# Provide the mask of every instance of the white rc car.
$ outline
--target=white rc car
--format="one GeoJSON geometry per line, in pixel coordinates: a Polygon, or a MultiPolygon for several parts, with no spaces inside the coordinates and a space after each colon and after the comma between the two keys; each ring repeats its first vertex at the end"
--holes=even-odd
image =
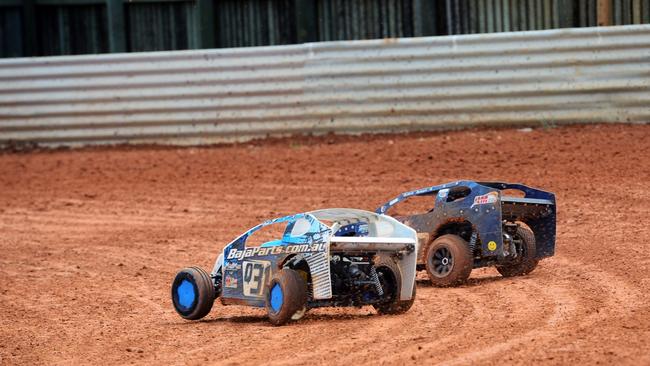
{"type": "Polygon", "coordinates": [[[175,310],[185,319],[200,319],[209,313],[215,299],[219,297],[224,305],[238,304],[266,308],[270,321],[275,325],[283,324],[292,319],[300,319],[309,308],[372,305],[380,314],[399,314],[411,308],[415,295],[415,279],[418,244],[416,231],[386,215],[355,209],[326,209],[269,220],[248,230],[226,246],[218,257],[211,274],[197,267],[185,268],[178,273],[172,283],[171,294],[175,310]],[[269,241],[264,240],[258,245],[253,244],[256,234],[271,226],[280,226],[282,236],[269,241]]]}

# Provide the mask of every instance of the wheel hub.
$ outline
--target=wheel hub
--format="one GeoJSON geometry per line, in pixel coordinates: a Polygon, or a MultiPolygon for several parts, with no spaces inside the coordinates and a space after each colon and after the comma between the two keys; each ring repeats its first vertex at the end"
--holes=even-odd
{"type": "Polygon", "coordinates": [[[196,297],[195,290],[194,292],[194,287],[191,282],[186,279],[184,279],[178,287],[177,290],[177,294],[178,302],[181,307],[185,309],[189,309],[194,302],[196,297]]]}
{"type": "Polygon", "coordinates": [[[282,307],[283,301],[283,293],[282,289],[279,284],[275,283],[270,292],[270,303],[271,307],[274,312],[279,312],[282,307]]]}
{"type": "Polygon", "coordinates": [[[433,255],[430,259],[430,263],[432,270],[433,268],[432,274],[437,277],[442,278],[448,276],[452,269],[454,265],[453,256],[450,250],[446,247],[440,247],[435,251],[433,255]]]}

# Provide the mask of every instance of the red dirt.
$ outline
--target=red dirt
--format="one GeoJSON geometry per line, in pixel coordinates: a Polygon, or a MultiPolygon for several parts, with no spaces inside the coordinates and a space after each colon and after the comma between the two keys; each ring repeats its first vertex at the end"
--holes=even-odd
{"type": "Polygon", "coordinates": [[[516,130],[473,130],[456,132],[350,137],[295,138],[209,148],[109,148],[0,155],[0,311],[0,362],[4,364],[60,363],[73,364],[175,363],[272,364],[470,364],[550,364],[583,363],[650,364],[650,163],[650,125],[590,125],[521,132],[516,130]],[[402,191],[463,178],[522,182],[555,191],[559,202],[557,256],[543,261],[532,275],[505,280],[493,269],[475,270],[468,286],[440,290],[420,281],[415,307],[402,316],[379,316],[370,308],[317,309],[295,324],[276,328],[267,322],[263,310],[217,304],[203,322],[185,322],[172,309],[168,288],[176,270],[193,263],[210,270],[219,250],[232,238],[263,219],[322,207],[339,206],[372,209],[402,191]]]}

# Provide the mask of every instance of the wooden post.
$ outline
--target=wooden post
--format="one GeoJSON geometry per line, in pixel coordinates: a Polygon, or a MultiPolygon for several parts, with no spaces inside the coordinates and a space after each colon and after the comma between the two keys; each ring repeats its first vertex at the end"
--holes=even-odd
{"type": "Polygon", "coordinates": [[[106,0],[108,24],[109,50],[111,53],[126,52],[126,42],[125,31],[126,25],[124,19],[124,4],[123,0],[106,0]]]}
{"type": "Polygon", "coordinates": [[[597,7],[597,22],[598,26],[608,26],[612,25],[612,0],[598,0],[597,7]]]}

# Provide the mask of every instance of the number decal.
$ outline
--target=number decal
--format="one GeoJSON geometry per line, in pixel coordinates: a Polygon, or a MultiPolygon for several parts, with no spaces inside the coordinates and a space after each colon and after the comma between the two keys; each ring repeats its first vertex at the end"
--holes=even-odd
{"type": "Polygon", "coordinates": [[[245,261],[242,263],[243,267],[243,290],[244,296],[259,297],[263,297],[263,291],[266,280],[270,271],[270,261],[245,261]]]}

